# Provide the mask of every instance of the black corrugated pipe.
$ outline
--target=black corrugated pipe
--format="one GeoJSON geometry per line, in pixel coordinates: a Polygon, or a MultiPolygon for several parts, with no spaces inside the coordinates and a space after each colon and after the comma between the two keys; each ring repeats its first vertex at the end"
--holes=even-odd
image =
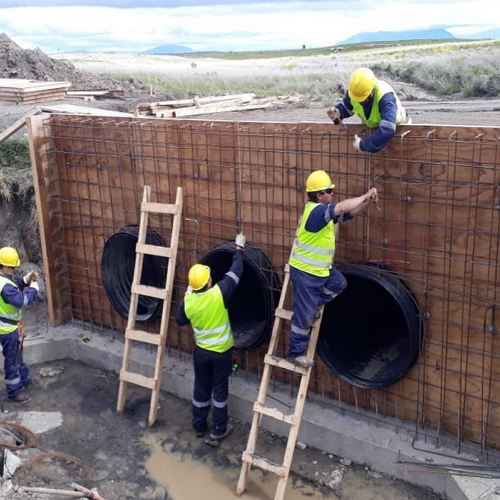
{"type": "MultiPolygon", "coordinates": [[[[231,299],[228,310],[235,343],[234,348],[244,350],[259,347],[269,339],[272,328],[274,309],[279,300],[281,285],[279,279],[272,269],[271,263],[264,253],[247,245],[244,251],[244,270],[240,282],[231,299]]],[[[201,258],[201,263],[209,266],[214,284],[222,279],[230,267],[235,250],[234,244],[225,243],[211,249],[201,258]]]]}
{"type": "MultiPolygon", "coordinates": [[[[106,293],[112,305],[121,317],[128,319],[131,295],[131,286],[133,279],[136,256],[135,250],[138,239],[139,227],[131,226],[122,229],[109,238],[105,243],[102,256],[101,267],[102,279],[106,293]]],[[[162,288],[165,287],[168,262],[167,258],[148,255],[144,256],[141,284],[162,288]]],[[[160,311],[163,304],[163,300],[139,295],[136,322],[145,323],[152,320],[160,311]]],[[[149,229],[146,234],[146,244],[165,246],[161,236],[149,229]]]]}
{"type": "Polygon", "coordinates": [[[347,280],[347,287],[343,292],[325,307],[323,318],[318,341],[317,352],[325,364],[338,376],[355,386],[365,388],[380,388],[389,386],[403,377],[418,358],[423,336],[423,325],[418,305],[410,289],[397,275],[386,268],[382,268],[368,264],[357,264],[338,267],[347,280]]]}

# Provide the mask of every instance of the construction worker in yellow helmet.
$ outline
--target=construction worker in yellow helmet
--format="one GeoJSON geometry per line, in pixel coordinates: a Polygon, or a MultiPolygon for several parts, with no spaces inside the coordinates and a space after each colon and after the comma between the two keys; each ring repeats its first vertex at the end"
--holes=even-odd
{"type": "Polygon", "coordinates": [[[39,288],[37,272],[32,271],[20,279],[16,279],[13,275],[21,263],[16,249],[9,247],[2,247],[0,251],[0,341],[4,358],[4,368],[6,391],[10,401],[21,403],[29,402],[32,398],[23,390],[32,384],[28,366],[24,363],[21,340],[22,332],[22,310],[35,302],[39,288]]]}
{"type": "Polygon", "coordinates": [[[308,199],[305,206],[290,262],[290,275],[293,286],[294,298],[287,360],[304,368],[313,366],[313,359],[305,356],[309,343],[311,326],[319,317],[319,308],[332,300],[346,288],[346,281],[343,275],[332,266],[335,250],[335,240],[334,225],[348,220],[365,210],[372,204],[378,201],[377,191],[373,186],[363,195],[334,203],[334,191],[335,185],[328,174],[322,170],[316,170],[307,177],[306,188],[308,199]]]}
{"type": "Polygon", "coordinates": [[[194,331],[196,346],[193,357],[195,375],[194,390],[192,405],[192,424],[197,437],[203,437],[208,429],[207,420],[211,406],[213,410],[211,431],[207,443],[217,446],[220,441],[232,434],[233,426],[228,421],[228,394],[229,378],[232,372],[232,349],[234,342],[228,311],[229,302],[240,280],[243,270],[243,259],[246,240],[244,234],[237,234],[235,241],[235,251],[230,268],[223,278],[214,285],[212,280],[210,268],[202,264],[196,264],[189,269],[188,278],[189,285],[185,297],[179,302],[175,316],[178,326],[191,325],[194,331]]]}
{"type": "Polygon", "coordinates": [[[350,78],[348,87],[342,102],[329,109],[327,113],[330,118],[337,125],[350,116],[357,115],[366,127],[377,130],[364,139],[355,134],[353,145],[356,150],[374,153],[384,148],[391,140],[395,134],[397,125],[411,122],[396,93],[389,84],[376,78],[372,70],[362,67],[353,72],[350,78]]]}

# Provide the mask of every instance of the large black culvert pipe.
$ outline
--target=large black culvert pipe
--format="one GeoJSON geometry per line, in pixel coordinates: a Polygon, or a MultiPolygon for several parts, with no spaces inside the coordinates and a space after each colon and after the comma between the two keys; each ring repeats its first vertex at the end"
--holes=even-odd
{"type": "MultiPolygon", "coordinates": [[[[128,319],[131,296],[131,287],[134,272],[136,256],[135,250],[138,239],[139,227],[131,226],[122,229],[109,238],[105,243],[102,256],[101,267],[102,279],[106,293],[112,305],[121,317],[128,319]]],[[[168,262],[167,258],[148,255],[144,256],[141,284],[162,288],[165,287],[168,262]]],[[[163,300],[140,295],[138,302],[136,322],[145,323],[153,319],[160,311],[163,304],[163,300]]],[[[149,229],[146,234],[146,244],[165,246],[161,236],[149,229]]]]}
{"type": "Polygon", "coordinates": [[[325,364],[338,376],[355,386],[365,388],[381,388],[391,385],[403,377],[418,358],[423,334],[423,325],[418,305],[406,284],[393,272],[370,265],[357,265],[338,267],[347,279],[347,287],[343,292],[325,307],[323,318],[318,341],[317,352],[325,364]]]}
{"type": "MultiPolygon", "coordinates": [[[[260,250],[246,246],[243,260],[244,270],[240,282],[231,299],[228,310],[235,343],[234,348],[244,350],[258,347],[269,339],[271,331],[274,311],[273,310],[279,299],[281,284],[273,270],[270,261],[260,250]]],[[[202,257],[201,262],[210,267],[213,281],[215,283],[221,280],[230,267],[235,250],[234,244],[225,243],[211,249],[202,257]]]]}

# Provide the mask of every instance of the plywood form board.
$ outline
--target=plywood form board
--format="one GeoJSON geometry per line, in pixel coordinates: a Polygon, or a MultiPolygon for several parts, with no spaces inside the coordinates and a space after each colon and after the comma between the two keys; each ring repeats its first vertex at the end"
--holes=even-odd
{"type": "Polygon", "coordinates": [[[0,78],[0,92],[18,92],[23,93],[44,90],[49,90],[63,88],[65,89],[71,85],[71,82],[61,81],[42,81],[23,79],[10,79],[0,78]]]}
{"type": "Polygon", "coordinates": [[[68,261],[62,241],[64,230],[62,223],[59,187],[58,169],[53,156],[49,134],[48,121],[46,116],[33,116],[26,119],[30,146],[30,153],[40,230],[42,252],[43,256],[46,291],[49,313],[49,320],[52,327],[70,321],[71,315],[69,289],[69,284],[67,278],[68,261]]]}
{"type": "MultiPolygon", "coordinates": [[[[179,184],[186,193],[175,290],[184,293],[188,268],[213,246],[234,238],[237,230],[243,229],[251,243],[265,252],[280,274],[285,263],[305,198],[303,190],[308,173],[317,167],[330,171],[339,199],[356,196],[375,184],[381,196],[380,212],[372,207],[368,213],[342,225],[337,251],[337,263],[367,260],[390,265],[411,288],[426,316],[426,343],[419,361],[402,381],[383,391],[356,389],[338,379],[318,361],[312,388],[351,404],[361,400],[368,409],[386,408],[386,413],[415,420],[420,406],[430,426],[454,426],[460,412],[466,412],[467,422],[480,418],[484,403],[478,405],[475,393],[492,389],[483,372],[497,351],[484,327],[499,325],[496,312],[492,314],[491,304],[498,304],[498,262],[495,256],[498,246],[498,130],[493,128],[401,127],[391,145],[375,156],[353,151],[352,135],[364,129],[350,125],[349,132],[324,124],[290,124],[164,120],[79,119],[71,117],[53,120],[57,157],[66,216],[74,224],[102,224],[103,236],[85,245],[96,246],[93,256],[98,263],[104,241],[120,228],[137,220],[137,194],[147,182],[160,202],[169,203],[179,184]],[[469,383],[458,406],[454,384],[442,388],[444,372],[449,377],[466,366],[469,383]],[[456,358],[465,349],[467,358],[456,358]]],[[[190,329],[174,329],[173,347],[192,349],[190,329]]],[[[259,352],[242,355],[249,367],[259,370],[259,352]]],[[[287,331],[283,331],[279,349],[286,350],[287,331]]],[[[489,424],[499,427],[494,418],[497,413],[493,404],[489,424]]],[[[469,433],[477,438],[480,428],[471,424],[469,433]]],[[[104,321],[90,317],[96,312],[88,308],[89,321],[104,321]]],[[[106,321],[113,312],[101,312],[106,321]]]]}

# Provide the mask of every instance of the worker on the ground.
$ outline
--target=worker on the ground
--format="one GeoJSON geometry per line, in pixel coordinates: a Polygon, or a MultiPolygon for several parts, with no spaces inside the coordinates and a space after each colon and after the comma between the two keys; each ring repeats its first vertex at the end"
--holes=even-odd
{"type": "Polygon", "coordinates": [[[379,151],[389,143],[395,134],[397,124],[412,123],[407,117],[406,112],[392,87],[387,83],[376,78],[373,72],[368,68],[360,68],[352,73],[343,101],[327,111],[328,115],[337,126],[343,120],[355,114],[359,116],[366,127],[373,129],[379,127],[375,132],[363,139],[356,135],[353,143],[354,149],[374,153],[379,151]]]}
{"type": "Polygon", "coordinates": [[[2,247],[0,251],[0,341],[3,353],[6,390],[8,398],[12,401],[20,403],[25,403],[31,400],[30,396],[22,391],[32,383],[28,367],[23,360],[23,355],[21,347],[20,328],[22,317],[22,309],[35,301],[39,287],[36,274],[33,270],[21,279],[14,279],[14,271],[21,265],[17,250],[11,247],[2,247]]]}
{"type": "Polygon", "coordinates": [[[333,202],[333,190],[335,186],[326,172],[318,169],[309,175],[306,185],[308,200],[305,207],[290,262],[290,274],[293,285],[294,298],[287,360],[299,366],[307,368],[313,365],[313,360],[305,356],[309,342],[311,325],[319,318],[319,307],[331,301],[346,288],[346,281],[343,275],[332,266],[335,250],[335,240],[334,225],[350,219],[364,210],[373,203],[377,203],[378,197],[377,190],[372,187],[362,196],[346,199],[337,203],[333,202]]]}
{"type": "Polygon", "coordinates": [[[234,341],[229,320],[228,305],[243,273],[243,258],[246,239],[243,234],[238,234],[235,241],[236,249],[230,269],[220,281],[213,286],[209,267],[201,264],[193,265],[188,274],[189,286],[185,296],[179,303],[175,317],[178,325],[183,326],[191,323],[194,331],[196,346],[193,357],[195,377],[192,407],[193,418],[192,423],[197,437],[203,437],[208,428],[207,419],[211,405],[213,409],[210,441],[220,441],[232,433],[233,427],[228,421],[228,383],[232,370],[232,348],[234,341]]]}

